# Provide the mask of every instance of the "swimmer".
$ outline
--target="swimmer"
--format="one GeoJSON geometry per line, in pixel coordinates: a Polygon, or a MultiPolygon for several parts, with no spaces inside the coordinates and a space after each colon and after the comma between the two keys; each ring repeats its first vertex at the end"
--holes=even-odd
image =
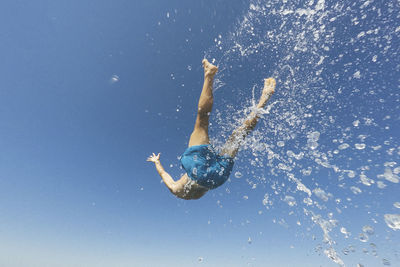
{"type": "MultiPolygon", "coordinates": [[[[221,185],[228,179],[234,164],[234,159],[238,151],[243,140],[255,127],[260,115],[252,111],[242,125],[235,129],[219,153],[213,147],[210,143],[208,134],[209,118],[213,104],[213,96],[212,89],[214,77],[219,69],[205,59],[202,62],[204,69],[204,85],[199,99],[197,116],[194,128],[189,141],[188,147],[181,157],[181,164],[186,172],[177,182],[165,171],[160,162],[160,153],[157,155],[153,153],[147,160],[154,163],[159,174],[171,193],[180,198],[185,199],[199,199],[207,192],[221,185]]],[[[266,104],[274,92],[276,83],[274,78],[269,78],[264,80],[264,87],[259,101],[257,105],[258,109],[264,108],[266,104]]]]}

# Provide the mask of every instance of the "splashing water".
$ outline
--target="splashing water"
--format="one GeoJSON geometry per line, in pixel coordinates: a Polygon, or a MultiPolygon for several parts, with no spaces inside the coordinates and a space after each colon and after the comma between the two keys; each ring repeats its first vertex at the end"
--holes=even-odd
{"type": "MultiPolygon", "coordinates": [[[[222,94],[229,90],[238,96],[239,105],[223,103],[223,112],[217,109],[213,124],[218,126],[211,130],[217,132],[219,137],[212,140],[215,146],[220,147],[235,127],[242,123],[246,115],[255,110],[256,96],[263,78],[271,76],[277,79],[277,90],[266,110],[257,112],[262,116],[258,126],[244,142],[238,161],[242,167],[236,172],[235,177],[249,176],[250,185],[264,184],[273,190],[273,194],[267,192],[261,202],[268,210],[278,201],[282,201],[302,214],[313,224],[321,229],[325,255],[341,266],[345,266],[345,256],[352,252],[353,245],[345,242],[354,242],[348,227],[359,234],[358,242],[365,243],[386,231],[391,231],[385,240],[390,240],[394,231],[399,229],[400,214],[389,214],[391,209],[400,207],[399,202],[389,201],[389,195],[398,192],[400,167],[400,147],[398,143],[399,121],[399,74],[400,66],[399,47],[400,27],[394,22],[399,20],[400,8],[398,1],[372,1],[326,2],[322,0],[273,0],[269,1],[251,0],[249,8],[240,21],[226,37],[218,36],[214,45],[206,54],[206,58],[214,58],[219,67],[219,71],[214,90],[222,94]],[[245,70],[251,70],[252,76],[246,78],[247,85],[237,78],[245,70]],[[341,245],[342,256],[338,252],[338,246],[334,239],[339,235],[346,238],[341,245]],[[360,207],[360,221],[351,220],[352,211],[360,207]],[[227,90],[226,84],[238,86],[227,90]],[[371,221],[380,227],[370,226],[371,221]],[[378,193],[381,200],[374,198],[378,193]],[[289,183],[281,183],[286,179],[289,183]],[[338,218],[343,218],[343,224],[338,218]]],[[[380,259],[384,265],[390,264],[387,255],[380,259]]],[[[374,244],[374,254],[378,255],[374,244]]]]}
{"type": "Polygon", "coordinates": [[[385,221],[388,226],[394,230],[400,230],[400,214],[385,214],[384,217],[385,221]]]}

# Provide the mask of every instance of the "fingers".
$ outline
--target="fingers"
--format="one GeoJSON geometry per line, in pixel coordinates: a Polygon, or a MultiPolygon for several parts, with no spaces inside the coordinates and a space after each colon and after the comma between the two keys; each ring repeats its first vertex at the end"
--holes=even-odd
{"type": "Polygon", "coordinates": [[[153,154],[147,158],[147,161],[154,162],[158,160],[159,160],[161,153],[159,153],[156,155],[155,153],[151,153],[153,154]]]}

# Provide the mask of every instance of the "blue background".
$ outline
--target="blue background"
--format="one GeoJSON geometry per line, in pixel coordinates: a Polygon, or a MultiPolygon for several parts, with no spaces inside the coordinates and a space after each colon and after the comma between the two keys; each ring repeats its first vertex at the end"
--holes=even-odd
{"type": "MultiPolygon", "coordinates": [[[[185,149],[193,127],[203,76],[201,61],[205,55],[223,61],[222,54],[215,47],[215,38],[233,31],[249,8],[249,1],[176,1],[103,1],[3,1],[0,5],[0,260],[0,266],[304,266],[337,266],[315,247],[322,242],[322,231],[303,213],[300,199],[295,211],[297,219],[290,215],[291,208],[281,200],[288,191],[281,192],[271,209],[266,210],[262,203],[265,193],[271,193],[270,182],[262,183],[254,190],[249,187],[252,154],[247,150],[240,152],[234,171],[246,173],[249,180],[236,178],[197,201],[178,200],[165,188],[152,165],[144,160],[153,152],[161,152],[161,162],[175,179],[182,173],[178,158],[185,149]],[[286,223],[278,223],[283,217],[286,223]]],[[[347,17],[336,23],[338,35],[326,55],[333,60],[345,52],[344,62],[329,64],[320,84],[328,88],[374,88],[387,102],[382,106],[376,105],[377,96],[368,94],[357,95],[345,90],[333,105],[315,101],[315,110],[322,107],[328,109],[321,120],[332,114],[343,128],[325,129],[324,136],[335,138],[343,133],[359,114],[369,114],[379,125],[376,130],[351,131],[352,135],[368,132],[375,146],[389,139],[398,149],[399,115],[399,35],[394,14],[399,13],[399,4],[392,0],[385,4],[378,2],[370,4],[385,11],[391,8],[396,11],[375,19],[391,31],[391,46],[383,52],[384,47],[362,46],[369,56],[375,51],[389,59],[375,68],[359,60],[358,67],[370,75],[361,80],[335,79],[334,72],[345,72],[344,64],[366,58],[354,51],[355,44],[348,43],[349,36],[357,35],[360,30],[350,26],[346,30],[347,17]],[[383,122],[384,115],[391,115],[391,120],[383,122]],[[388,131],[383,130],[385,125],[392,127],[388,131]]],[[[382,218],[384,213],[400,213],[391,204],[398,200],[399,184],[390,184],[384,193],[375,188],[353,200],[347,213],[336,215],[343,224],[350,225],[376,217],[381,221],[375,226],[375,232],[381,231],[374,242],[379,243],[379,258],[361,253],[362,245],[358,245],[358,254],[340,257],[352,266],[360,262],[368,266],[382,266],[382,258],[389,258],[394,266],[399,263],[398,233],[387,227],[382,218]],[[381,214],[370,214],[365,202],[381,210],[381,214]],[[360,213],[352,212],[352,208],[361,206],[360,213]]],[[[224,110],[230,102],[236,111],[252,99],[251,86],[262,83],[262,78],[279,74],[281,53],[262,56],[267,63],[264,67],[250,57],[243,59],[243,69],[233,72],[221,72],[227,85],[215,91],[215,110],[224,110]]],[[[400,159],[398,155],[356,153],[339,159],[337,163],[356,169],[370,157],[376,165],[400,159]]],[[[351,192],[328,186],[338,184],[337,175],[331,170],[320,170],[321,181],[308,181],[312,189],[319,186],[336,196],[353,197],[351,192]]],[[[278,77],[275,112],[286,112],[278,106],[290,93],[283,91],[282,77],[278,77]]],[[[345,246],[347,241],[339,234],[332,234],[339,245],[345,246]]],[[[213,117],[213,137],[219,134],[218,121],[213,117]]],[[[330,150],[333,145],[321,136],[321,145],[330,150]]],[[[360,17],[358,6],[349,5],[355,17],[360,17]]],[[[285,175],[277,176],[278,183],[290,183],[285,175]]],[[[334,211],[336,206],[334,200],[325,212],[334,211]]],[[[358,237],[355,231],[351,242],[359,244],[358,237]]],[[[369,28],[368,17],[360,27],[369,28]]],[[[303,6],[302,1],[296,1],[293,6],[303,6]]],[[[280,139],[271,135],[271,143],[280,139]]],[[[349,67],[349,74],[357,71],[349,67]]],[[[377,169],[375,175],[384,171],[377,169]]]]}

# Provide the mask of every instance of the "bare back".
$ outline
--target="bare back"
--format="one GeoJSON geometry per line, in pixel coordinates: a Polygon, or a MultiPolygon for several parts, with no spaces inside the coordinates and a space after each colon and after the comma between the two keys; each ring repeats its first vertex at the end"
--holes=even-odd
{"type": "Polygon", "coordinates": [[[179,184],[176,189],[175,192],[171,192],[175,195],[180,198],[188,200],[189,199],[198,199],[202,197],[208,190],[207,188],[198,184],[194,181],[186,174],[185,174],[180,178],[179,183],[179,184]]]}

